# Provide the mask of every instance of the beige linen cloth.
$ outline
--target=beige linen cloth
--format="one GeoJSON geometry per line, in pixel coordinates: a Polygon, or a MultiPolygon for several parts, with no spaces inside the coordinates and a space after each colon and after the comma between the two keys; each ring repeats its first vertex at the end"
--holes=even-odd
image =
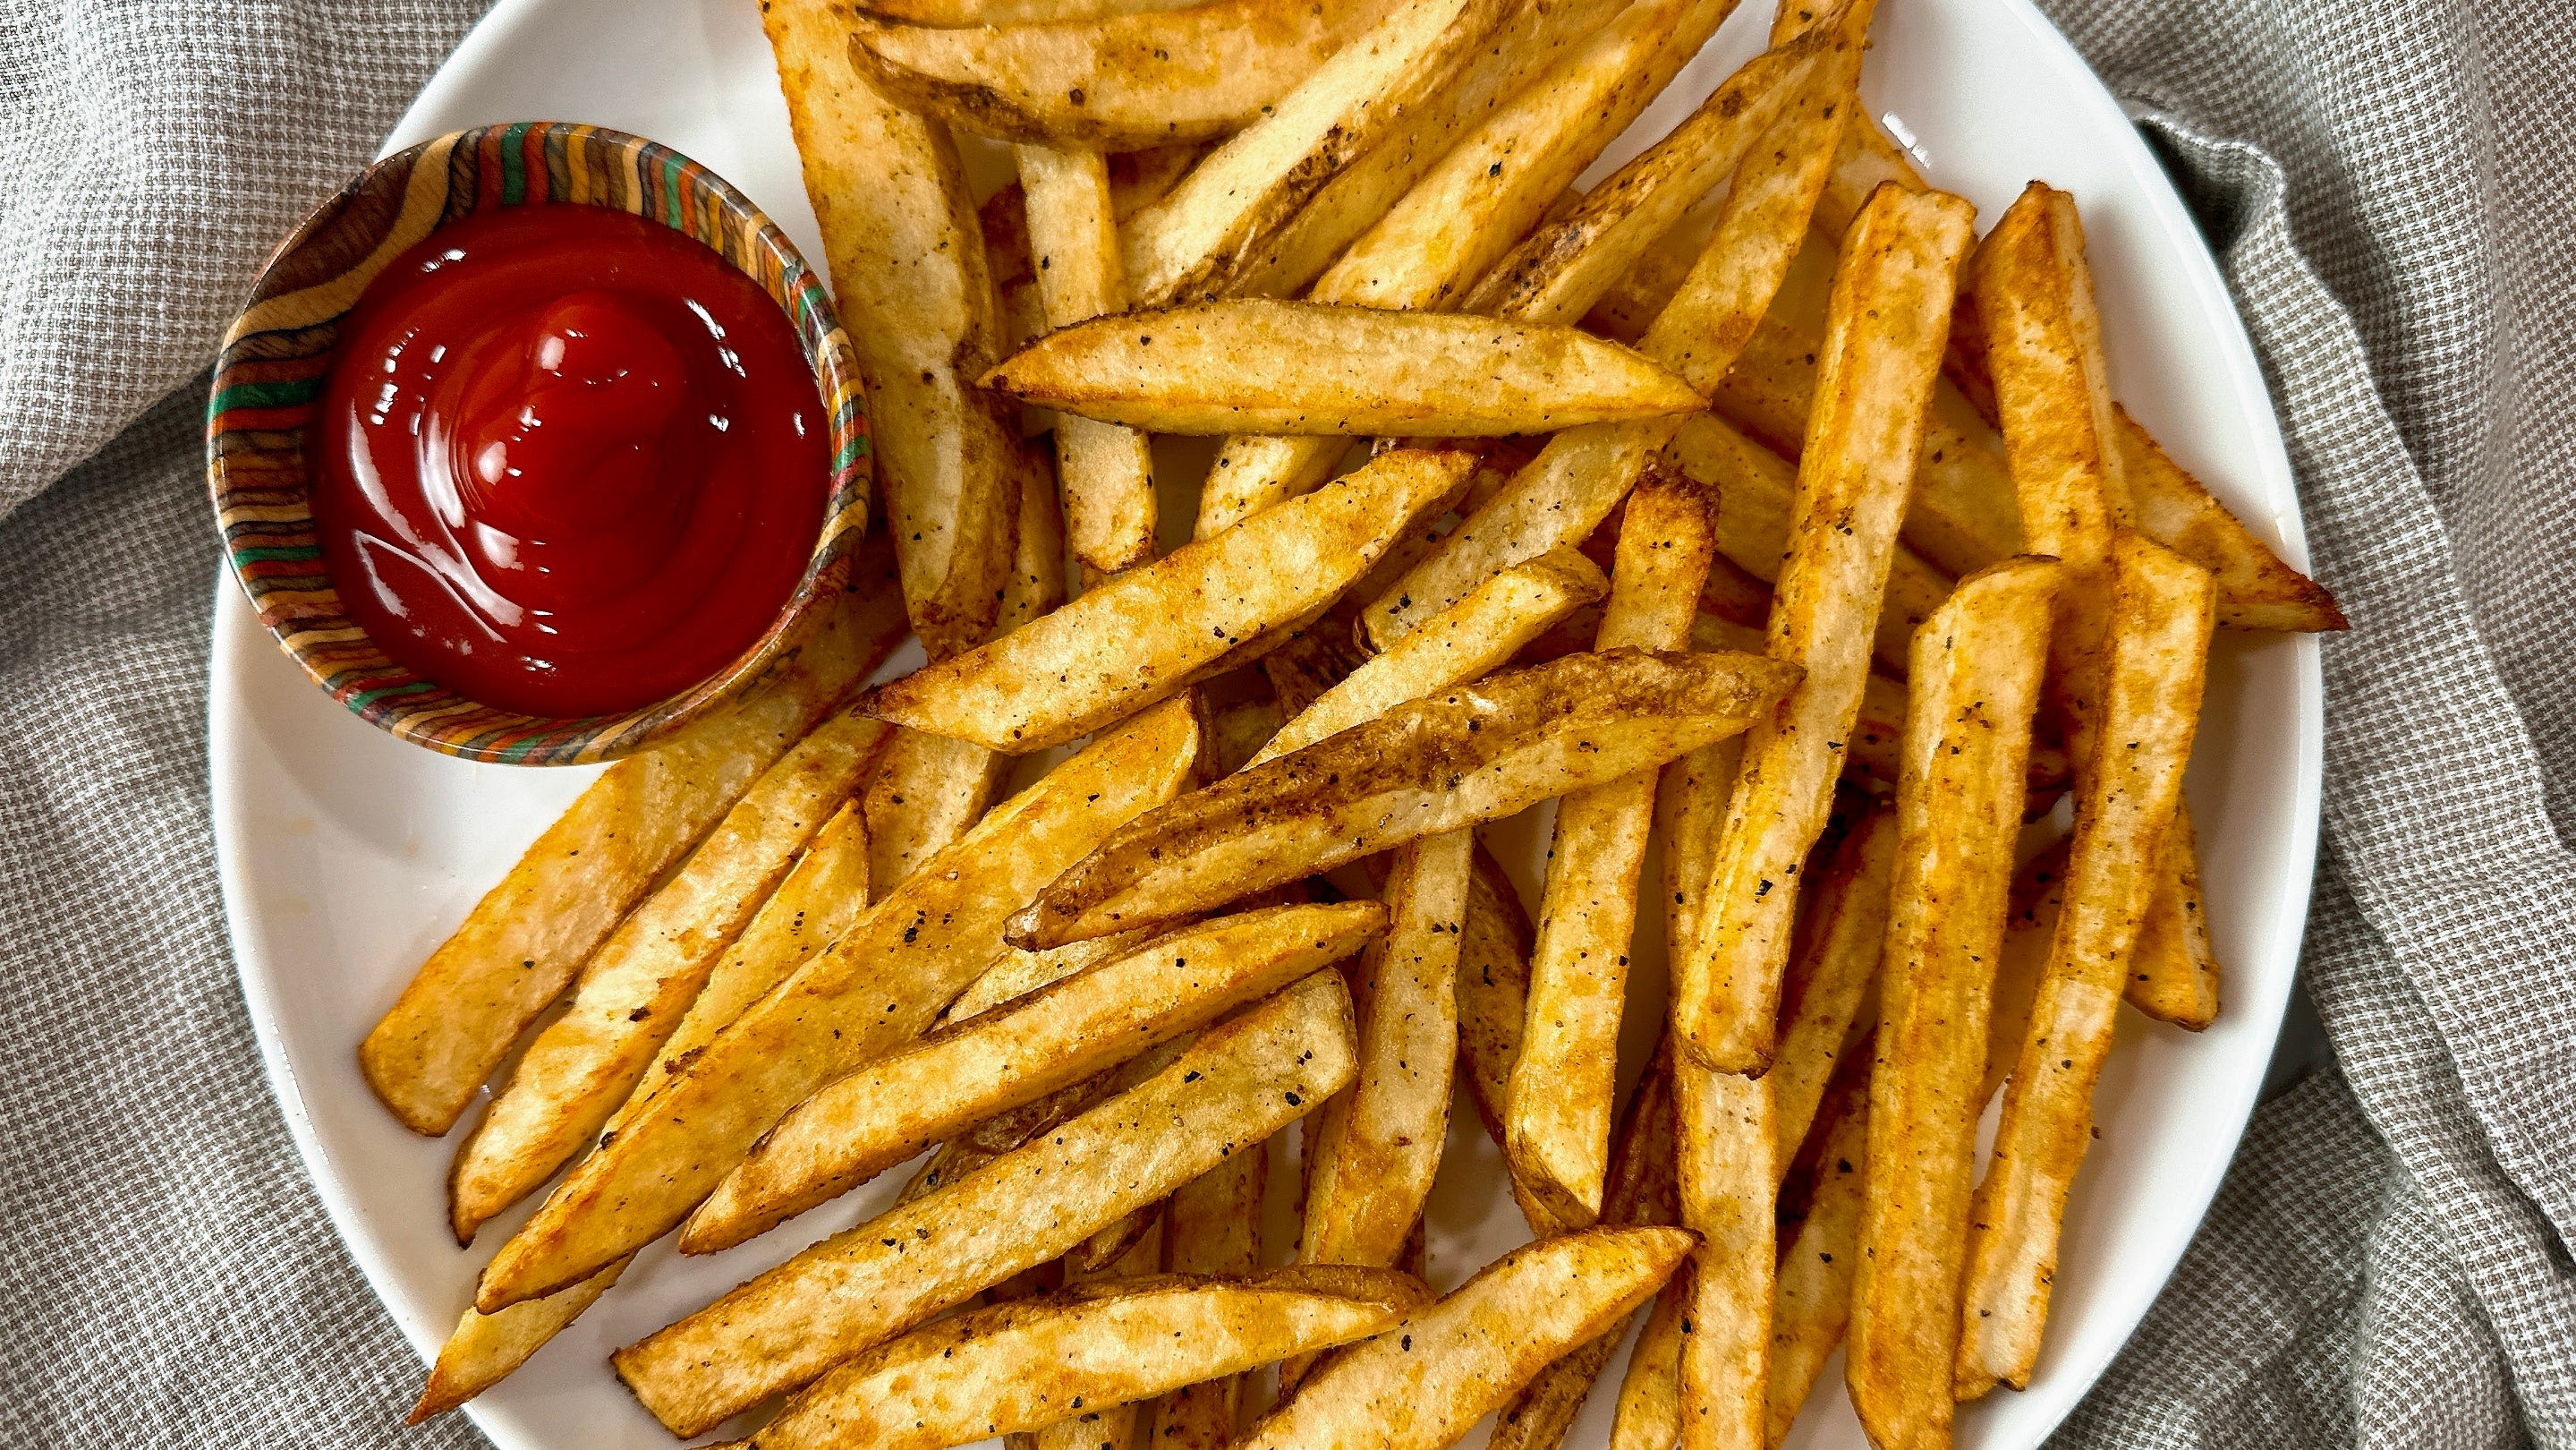
{"type": "MultiPolygon", "coordinates": [[[[2056,18],[2134,110],[2208,230],[2260,351],[2290,444],[2320,575],[2350,611],[2353,631],[2324,645],[2329,727],[2323,844],[2303,970],[2333,1054],[2262,1109],[2198,1240],[2134,1342],[2060,1435],[2069,1445],[2576,1445],[2576,879],[2567,844],[2576,798],[2576,140],[2569,133],[2576,25],[2568,0],[2055,0],[2056,18]]],[[[209,602],[219,561],[200,475],[204,371],[219,330],[275,236],[370,150],[480,8],[473,0],[0,0],[0,1093],[0,1444],[470,1446],[465,1421],[399,1430],[421,1370],[333,1237],[264,1084],[222,929],[208,821],[205,731],[209,602]]]]}

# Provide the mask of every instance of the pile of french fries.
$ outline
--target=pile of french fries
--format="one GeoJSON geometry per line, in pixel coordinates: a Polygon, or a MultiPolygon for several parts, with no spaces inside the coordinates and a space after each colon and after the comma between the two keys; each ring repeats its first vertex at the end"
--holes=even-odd
{"type": "Polygon", "coordinates": [[[842,317],[865,362],[885,516],[844,605],[735,712],[603,773],[424,965],[360,1048],[367,1082],[410,1129],[447,1134],[504,1069],[456,1153],[449,1210],[457,1239],[543,1195],[491,1257],[414,1417],[455,1407],[512,1372],[666,1234],[688,1255],[740,1246],[910,1162],[899,1200],[615,1354],[614,1371],[677,1436],[729,1426],[760,1447],[942,1447],[1004,1434],[1050,1450],[1447,1445],[1494,1411],[1498,1445],[1552,1450],[1642,1312],[1614,1421],[1619,1450],[1755,1450],[1778,1443],[1838,1347],[1859,1418],[1880,1447],[1947,1444],[1956,1403],[2030,1380],[2041,1349],[2060,1227],[2121,1001],[2184,1030],[2208,1025],[2220,995],[2183,793],[2213,628],[2337,630],[2335,605],[2233,518],[2115,403],[2075,198],[2037,182],[1979,238],[1970,204],[1927,183],[1857,102],[1872,0],[1783,1],[1766,50],[1605,181],[1574,184],[1729,15],[1734,0],[878,0],[763,3],[842,317]],[[1460,1087],[1504,1155],[1533,1239],[1437,1298],[1425,1287],[1423,1217],[1460,1087]],[[1660,934],[1672,965],[1663,1045],[1622,1107],[1618,1054],[1637,942],[1660,934]],[[1156,434],[1218,438],[1185,543],[1162,549],[1156,434]],[[1525,904],[1477,830],[1554,801],[1544,890],[1525,904]],[[1270,1142],[1298,1127],[1295,1240],[1263,1239],[1270,1142]],[[956,132],[1007,142],[1020,180],[978,206],[956,132]],[[866,686],[908,634],[930,662],[866,686]],[[1976,1126],[2000,1090],[1998,1140],[1980,1178],[1976,1126]]]}

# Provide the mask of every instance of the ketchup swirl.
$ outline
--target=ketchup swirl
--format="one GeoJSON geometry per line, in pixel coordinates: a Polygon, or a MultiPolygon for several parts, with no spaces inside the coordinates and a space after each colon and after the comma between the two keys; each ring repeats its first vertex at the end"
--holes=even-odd
{"type": "Polygon", "coordinates": [[[502,208],[458,220],[403,255],[373,281],[348,318],[311,439],[314,511],[326,562],[348,611],[396,661],[481,703],[538,715],[615,713],[660,700],[719,672],[769,628],[793,593],[816,540],[829,487],[828,422],[797,335],[771,295],[694,239],[620,211],[578,204],[502,208]]]}

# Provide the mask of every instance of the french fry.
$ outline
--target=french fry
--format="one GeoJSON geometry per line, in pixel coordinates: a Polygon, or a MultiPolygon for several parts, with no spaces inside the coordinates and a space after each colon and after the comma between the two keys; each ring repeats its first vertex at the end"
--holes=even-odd
{"type": "Polygon", "coordinates": [[[1984,1058],[1986,1069],[1978,1094],[1981,1106],[2002,1089],[2025,1037],[2038,985],[2045,972],[2064,900],[2071,840],[2063,837],[2023,865],[2014,878],[2004,941],[1992,989],[1984,1058]]]}
{"type": "Polygon", "coordinates": [[[1036,405],[1158,432],[1488,436],[1545,432],[1596,422],[1673,415],[1701,409],[1704,397],[1631,349],[1574,330],[1484,318],[1256,299],[1196,303],[1090,322],[1053,332],[985,375],[983,385],[1036,405]]]}
{"type": "Polygon", "coordinates": [[[837,1080],[786,1114],[695,1212],[680,1235],[682,1253],[707,1253],[731,1247],[848,1190],[982,1119],[1054,1092],[1359,950],[1386,932],[1387,909],[1365,903],[1291,906],[1241,913],[1163,937],[1128,956],[1104,962],[993,1010],[981,1013],[837,1080]]]}
{"type": "MultiPolygon", "coordinates": [[[[1262,1252],[1262,1206],[1267,1186],[1268,1153],[1255,1149],[1234,1154],[1172,1193],[1164,1214],[1167,1265],[1172,1272],[1199,1275],[1249,1275],[1259,1266],[1262,1252]]],[[[1155,1443],[1164,1450],[1223,1450],[1238,1434],[1246,1375],[1234,1373],[1196,1380],[1166,1393],[1155,1409],[1155,1443]]]]}
{"type": "Polygon", "coordinates": [[[1866,1177],[1872,1049],[1868,1043],[1836,1081],[1815,1121],[1812,1150],[1806,1157],[1813,1173],[1805,1213],[1777,1268],[1768,1387],[1765,1395],[1766,1447],[1778,1447],[1784,1440],[1836,1348],[1841,1347],[1852,1311],[1852,1279],[1863,1260],[1860,1226],[1866,1177]]]}
{"type": "Polygon", "coordinates": [[[1724,82],[1669,134],[1587,193],[1568,213],[1533,232],[1483,276],[1461,305],[1468,311],[1565,324],[1580,319],[1643,253],[1731,173],[1811,78],[1834,44],[1827,36],[1797,40],[1758,56],[1724,82]]]}
{"type": "Polygon", "coordinates": [[[1388,650],[1417,624],[1451,607],[1490,576],[1588,537],[1661,453],[1678,425],[1669,419],[1645,423],[1595,425],[1560,432],[1490,500],[1472,511],[1446,539],[1364,607],[1359,626],[1374,649],[1388,650]]]}
{"type": "MultiPolygon", "coordinates": [[[[1525,1028],[1530,953],[1534,934],[1518,892],[1504,869],[1480,843],[1473,852],[1466,918],[1462,927],[1458,983],[1459,1079],[1490,1139],[1499,1147],[1506,1137],[1505,1109],[1510,1075],[1525,1028]]],[[[1545,1203],[1510,1173],[1506,1160],[1507,1186],[1534,1235],[1545,1236],[1563,1229],[1545,1203]]]]}
{"type": "MultiPolygon", "coordinates": [[[[1036,265],[1035,280],[1047,327],[1062,327],[1126,309],[1128,298],[1106,160],[1099,153],[1060,151],[1037,144],[1016,147],[1036,265]]],[[[1056,421],[1055,441],[1067,523],[1076,559],[1101,574],[1113,574],[1149,558],[1154,550],[1157,506],[1148,438],[1133,430],[1065,414],[1056,421]]]]}
{"type": "Polygon", "coordinates": [[[1418,839],[1514,813],[1544,799],[1652,766],[1742,729],[1787,691],[1795,668],[1745,655],[1663,655],[1620,649],[1506,673],[1393,709],[1378,719],[1199,790],[1119,831],[1043,891],[1011,925],[1014,945],[1040,946],[1154,924],[1418,839]]]}
{"type": "Polygon", "coordinates": [[[942,1320],[877,1348],[835,1370],[787,1404],[777,1419],[741,1443],[747,1450],[933,1450],[1048,1423],[1066,1410],[1131,1405],[1150,1396],[1373,1334],[1429,1298],[1418,1280],[1387,1270],[1290,1267],[1233,1279],[1176,1274],[1087,1285],[942,1320]]]}
{"type": "Polygon", "coordinates": [[[1899,840],[1883,962],[1877,1068],[1871,1076],[1869,1161],[1860,1268],[1853,1288],[1846,1376],[1855,1409],[1877,1446],[1941,1446],[1950,1441],[1951,1367],[1958,1349],[1960,1293],[1992,981],[2007,925],[2011,854],[2019,829],[2031,720],[2038,707],[2062,565],[2032,558],[2007,562],[1970,577],[1917,636],[1899,805],[1899,840]]]}
{"type": "Polygon", "coordinates": [[[1327,0],[1283,8],[1260,0],[1212,0],[1180,8],[1022,24],[940,28],[883,22],[860,13],[845,20],[852,61],[886,96],[965,130],[1009,141],[1113,151],[1218,137],[1243,128],[1394,7],[1395,0],[1327,0]]]}
{"type": "Polygon", "coordinates": [[[1071,604],[982,648],[870,691],[860,706],[880,718],[1015,754],[1065,742],[1168,698],[1191,683],[1256,658],[1321,611],[1387,547],[1412,518],[1441,503],[1464,481],[1471,463],[1465,454],[1391,453],[1293,505],[1294,513],[1203,539],[1091,589],[1071,604]]]}
{"type": "Polygon", "coordinates": [[[2123,532],[2114,543],[2111,648],[2099,712],[2093,768],[2081,779],[2065,901],[2006,1095],[1995,1151],[1971,1212],[1954,1394],[1975,1399],[1999,1381],[2026,1386],[2038,1354],[2067,1192],[2089,1145],[2092,1091],[2106,1055],[2137,926],[2163,875],[2160,858],[2195,733],[2214,613],[2214,584],[2208,570],[2141,536],[2123,532]]]}
{"type": "Polygon", "coordinates": [[[1483,676],[1509,662],[1522,646],[1572,609],[1602,597],[1610,586],[1596,565],[1574,551],[1560,550],[1493,575],[1452,606],[1348,674],[1290,719],[1247,764],[1259,765],[1384,714],[1389,708],[1483,676]]]}
{"type": "Polygon", "coordinates": [[[1323,972],[1242,1017],[1204,1032],[1192,1048],[1157,1075],[971,1174],[813,1247],[612,1357],[616,1370],[650,1412],[677,1435],[696,1435],[773,1394],[801,1387],[838,1363],[1017,1273],[1062,1254],[1109,1220],[1150,1202],[1305,1113],[1350,1081],[1355,1066],[1348,996],[1337,975],[1323,972]]]}
{"type": "Polygon", "coordinates": [[[896,730],[880,768],[863,795],[869,877],[880,893],[901,884],[984,815],[1000,786],[1011,758],[973,743],[915,730],[896,730]]]}
{"type": "MultiPolygon", "coordinates": [[[[1121,1065],[1018,1108],[995,1115],[940,1147],[898,1193],[897,1204],[908,1204],[957,1181],[1077,1117],[1106,1099],[1153,1078],[1197,1043],[1195,1034],[1160,1045],[1121,1065]]],[[[1051,1273],[1062,1266],[1051,1261],[1047,1267],[1051,1273]]]]}
{"type": "Polygon", "coordinates": [[[1007,947],[946,1009],[942,1020],[953,1027],[1103,964],[1135,954],[1154,939],[1151,932],[1131,932],[1090,939],[1041,952],[1029,952],[1007,947]]]}
{"type": "MultiPolygon", "coordinates": [[[[1382,308],[1443,311],[1537,219],[1563,187],[1624,128],[1706,38],[1732,6],[1732,0],[1650,0],[1625,7],[1555,68],[1511,99],[1442,157],[1313,284],[1311,301],[1382,308]]],[[[1327,439],[1247,436],[1230,439],[1221,450],[1201,512],[1202,527],[1230,522],[1312,487],[1328,474],[1341,450],[1327,439]]]]}
{"type": "Polygon", "coordinates": [[[1688,1298],[1683,1312],[1690,1324],[1677,1362],[1681,1450],[1759,1450],[1764,1432],[1763,1409],[1769,1374],[1770,1314],[1775,1288],[1776,1137],[1770,1080],[1702,1068],[1677,1047],[1674,1066],[1682,1225],[1700,1237],[1687,1267],[1688,1298]]]}
{"type": "Polygon", "coordinates": [[[971,645],[991,627],[1012,558],[1017,427],[1007,405],[976,388],[972,380],[1003,354],[1003,320],[980,224],[953,141],[944,127],[887,101],[851,69],[847,27],[826,0],[774,0],[761,14],[778,66],[809,199],[821,228],[836,310],[861,361],[877,468],[913,625],[935,657],[971,645]]]}
{"type": "Polygon", "coordinates": [[[1430,108],[1483,49],[1511,7],[1500,0],[1403,0],[1207,157],[1176,188],[1165,204],[1149,210],[1129,231],[1128,248],[1140,300],[1156,305],[1219,292],[1211,283],[1278,231],[1339,172],[1430,108]]]}
{"type": "MultiPolygon", "coordinates": [[[[1140,1439],[1147,1429],[1142,1417],[1154,1407],[1145,1397],[1118,1399],[1123,1387],[1111,1387],[1107,1393],[1079,1393],[1062,1397],[1075,1412],[1030,1432],[1007,1434],[1005,1440],[1006,1450],[1024,1446],[1029,1450],[1144,1450],[1140,1439]]],[[[1071,1290],[1112,1281],[1157,1278],[1162,1247],[1158,1214],[1141,1225],[1132,1242],[1122,1252],[1094,1267],[1080,1264],[1075,1253],[1063,1260],[1063,1288],[1071,1290]]],[[[1157,1345],[1168,1354],[1171,1346],[1157,1345]]]]}
{"type": "MultiPolygon", "coordinates": [[[[1600,1212],[1610,1147],[1618,1039],[1647,838],[1651,829],[1658,773],[1651,767],[1565,796],[1559,803],[1539,917],[1524,1038],[1507,1095],[1505,1146],[1519,1178],[1546,1199],[1561,1223],[1590,1224],[1600,1212]]],[[[1718,499],[1682,479],[1651,476],[1631,493],[1597,648],[1684,649],[1714,548],[1711,523],[1718,499]]]]}
{"type": "Polygon", "coordinates": [[[635,1115],[569,1176],[486,1266],[476,1305],[488,1313],[565,1286],[675,1227],[772,1123],[822,1084],[919,1033],[1000,949],[1000,919],[1119,822],[1171,796],[1187,778],[1199,742],[1189,711],[1173,704],[1102,740],[999,808],[861,917],[827,952],[810,961],[715,1038],[688,1069],[661,1088],[652,1113],[635,1115]]]}
{"type": "MultiPolygon", "coordinates": [[[[1835,852],[1822,877],[1808,886],[1807,929],[1784,982],[1779,1049],[1769,1076],[1773,1077],[1778,1160],[1784,1170],[1807,1137],[1849,1036],[1857,1024],[1865,994],[1880,972],[1899,839],[1894,811],[1872,807],[1864,812],[1835,852]]],[[[2021,804],[2016,780],[2015,817],[2021,804]]]]}
{"type": "Polygon", "coordinates": [[[421,1395],[405,1420],[413,1426],[468,1402],[511,1374],[615,1284],[630,1260],[620,1259],[588,1278],[544,1298],[525,1301],[489,1316],[467,1307],[457,1327],[438,1352],[421,1395]]]}
{"type": "MultiPolygon", "coordinates": [[[[1346,164],[1271,236],[1237,254],[1203,284],[1208,295],[1293,296],[1303,292],[1428,174],[1453,171],[1452,157],[1484,150],[1468,140],[1488,136],[1495,117],[1515,114],[1529,104],[1533,86],[1553,86],[1564,58],[1595,45],[1600,33],[1627,25],[1630,8],[1612,0],[1574,0],[1570,3],[1517,7],[1449,86],[1414,110],[1385,141],[1346,164]]],[[[1686,28],[1669,48],[1687,55],[1706,35],[1689,40],[1686,28]]],[[[1674,0],[1657,11],[1678,14],[1681,3],[1706,4],[1708,0],[1674,0]]],[[[1615,111],[1602,119],[1610,134],[1623,125],[1615,111]]],[[[1519,229],[1505,220],[1496,223],[1516,235],[1519,229]]],[[[1648,70],[1639,81],[1653,90],[1648,70]]]]}
{"type": "Polygon", "coordinates": [[[998,26],[1100,18],[1181,8],[1194,0],[866,0],[869,13],[886,20],[941,27],[998,26]]]}
{"type": "Polygon", "coordinates": [[[2140,530],[2214,572],[2220,588],[2218,621],[2223,627],[2292,632],[2328,632],[2348,629],[2348,622],[2327,590],[2285,563],[2168,454],[2124,409],[2114,409],[2118,445],[2140,530]]]}
{"type": "Polygon", "coordinates": [[[521,1034],[562,992],[579,968],[617,924],[788,748],[896,646],[905,626],[882,586],[887,560],[874,548],[860,555],[857,588],[814,635],[731,710],[710,718],[661,746],[611,764],[533,844],[434,952],[359,1046],[359,1065],[371,1091],[412,1131],[434,1137],[450,1129],[521,1034]]]}
{"type": "MultiPolygon", "coordinates": [[[[1815,68],[1827,42],[1811,37],[1758,57],[1720,86],[1691,118],[1589,195],[1568,217],[1541,230],[1495,269],[1466,301],[1467,310],[1552,323],[1578,319],[1643,249],[1732,168],[1815,68]]],[[[1632,421],[1563,430],[1489,501],[1475,509],[1444,543],[1380,595],[1362,614],[1363,629],[1381,649],[1424,613],[1444,607],[1487,573],[1591,534],[1670,439],[1673,424],[1632,421]]],[[[1714,377],[1725,365],[1701,348],[1694,364],[1714,377]]],[[[1658,336],[1658,346],[1677,347],[1675,333],[1658,336]]]]}
{"type": "Polygon", "coordinates": [[[1457,1053],[1456,977],[1473,839],[1463,828],[1396,849],[1383,892],[1385,931],[1365,949],[1354,983],[1360,1066],[1352,1088],[1330,1101],[1318,1117],[1310,1146],[1299,1262],[1392,1266],[1418,1221],[1445,1143],[1451,1084],[1457,1053]]]}
{"type": "Polygon", "coordinates": [[[1690,1280],[1678,1275],[1659,1292],[1639,1332],[1621,1381],[1610,1438],[1611,1450],[1673,1450],[1681,1435],[1679,1378],[1684,1316],[1690,1300],[1690,1280]]]}
{"type": "Polygon", "coordinates": [[[1798,892],[1795,870],[1820,828],[1868,674],[1868,651],[1943,344],[1956,271],[1970,241],[1971,208],[1955,197],[1885,188],[1867,206],[1845,245],[1798,488],[1797,522],[1781,572],[1769,637],[1773,656],[1801,664],[1808,673],[1779,712],[1750,731],[1716,859],[1700,939],[1683,953],[1675,973],[1674,1020],[1686,1054],[1718,1070],[1760,1072],[1772,1059],[1781,981],[1798,892]]]}
{"type": "Polygon", "coordinates": [[[451,1227],[461,1245],[488,1219],[534,1190],[587,1145],[645,1074],[719,962],[814,834],[850,795],[882,750],[888,727],[862,717],[843,715],[824,720],[766,770],[671,880],[628,916],[584,966],[567,1009],[536,1035],[456,1156],[449,1177],[451,1227]]]}
{"type": "Polygon", "coordinates": [[[2125,991],[2126,1000],[2148,1016],[2191,1031],[2204,1030],[2216,1020],[2220,1005],[2219,969],[2202,896],[2195,835],[2188,808],[2179,809],[2166,839],[2164,862],[2172,883],[2170,890],[2162,886],[2142,922],[2125,991]]]}
{"type": "MultiPolygon", "coordinates": [[[[1713,412],[1687,417],[1672,438],[1670,459],[1687,477],[1719,490],[1725,501],[1717,522],[1717,544],[1721,556],[1765,584],[1775,584],[1790,541],[1796,479],[1795,467],[1740,432],[1713,412]]],[[[1873,635],[1873,656],[1881,669],[1902,676],[1915,631],[1948,596],[1955,581],[1900,538],[1892,551],[1889,573],[1873,635]]]]}
{"type": "Polygon", "coordinates": [[[1336,1352],[1300,1385],[1295,1396],[1263,1418],[1236,1443],[1244,1450],[1314,1450],[1365,1443],[1389,1450],[1441,1450],[1563,1353],[1594,1338],[1650,1297],[1690,1250],[1691,1235],[1672,1228],[1597,1229],[1546,1239],[1506,1254],[1448,1296],[1374,1337],[1336,1352]]]}

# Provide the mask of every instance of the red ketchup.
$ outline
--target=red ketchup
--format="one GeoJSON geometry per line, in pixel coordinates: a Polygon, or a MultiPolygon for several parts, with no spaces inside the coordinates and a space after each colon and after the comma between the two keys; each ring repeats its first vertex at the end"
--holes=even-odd
{"type": "Polygon", "coordinates": [[[794,328],[769,294],[695,239],[620,211],[584,205],[529,205],[478,213],[440,230],[378,275],[350,314],[311,438],[313,508],[326,561],[349,614],[398,662],[481,703],[532,714],[576,717],[649,705],[717,673],[776,621],[816,543],[828,487],[828,420],[794,328]]]}

